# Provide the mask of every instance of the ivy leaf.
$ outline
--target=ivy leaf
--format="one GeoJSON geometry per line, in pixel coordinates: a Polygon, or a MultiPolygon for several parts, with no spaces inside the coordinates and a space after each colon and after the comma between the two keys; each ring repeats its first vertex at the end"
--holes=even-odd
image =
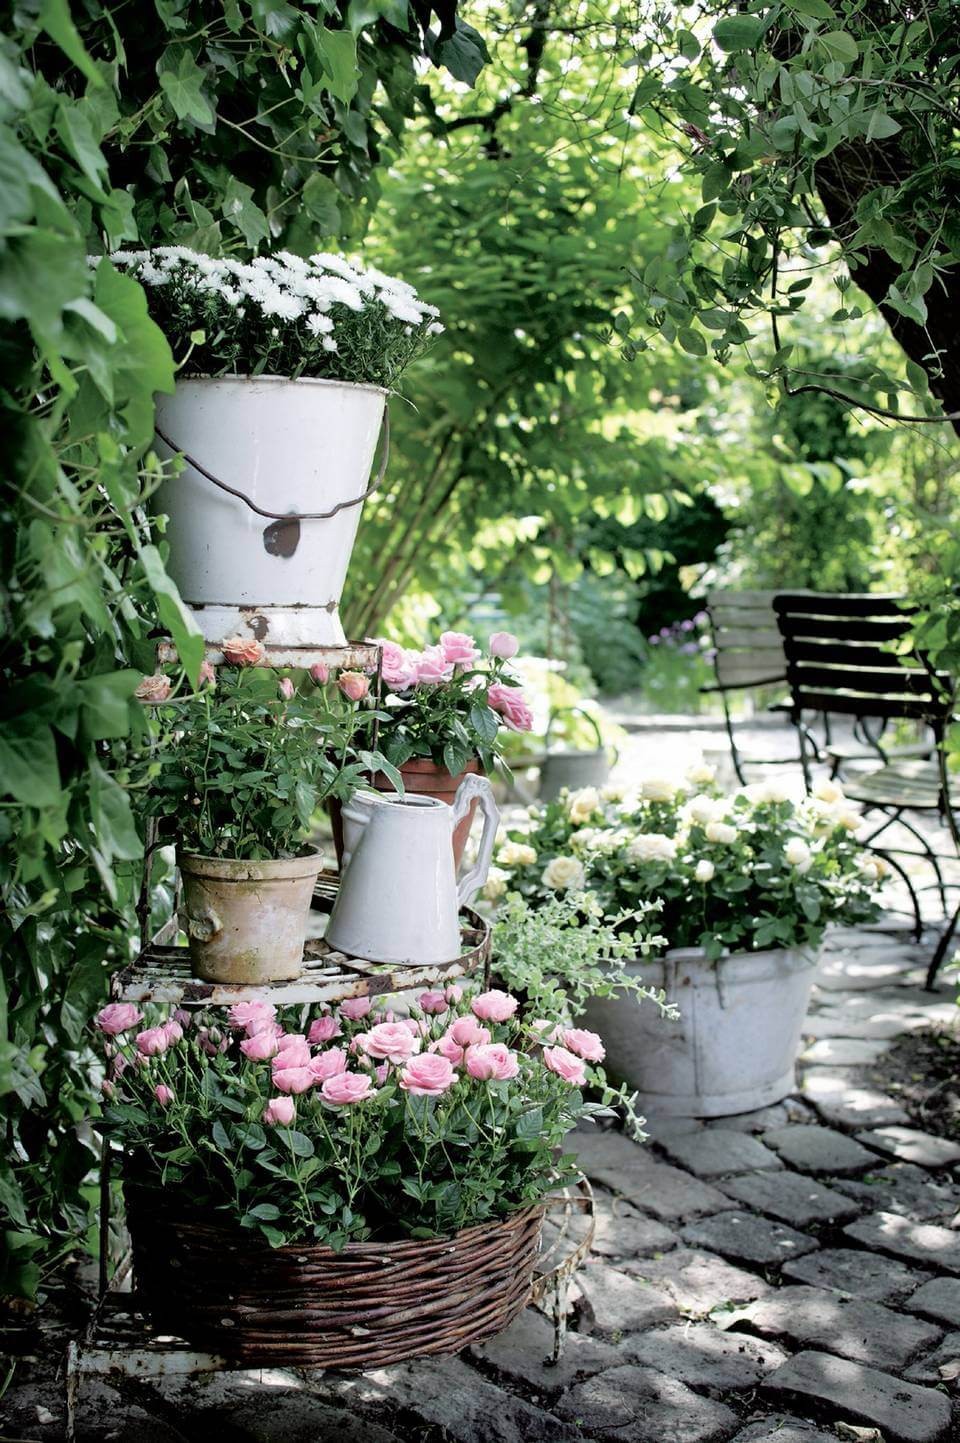
{"type": "Polygon", "coordinates": [[[840,30],[826,32],[817,36],[817,43],[833,60],[846,64],[851,64],[856,61],[859,55],[859,48],[857,42],[848,32],[840,30]]]}
{"type": "Polygon", "coordinates": [[[73,65],[82,72],[94,86],[104,85],[103,77],[85,48],[71,17],[68,0],[43,0],[38,17],[41,26],[67,56],[73,65]]]}
{"type": "Polygon", "coordinates": [[[84,678],[76,683],[77,700],[81,710],[81,721],[86,737],[93,741],[125,737],[130,733],[130,703],[141,675],[131,668],[119,671],[84,678]]]}
{"type": "Polygon", "coordinates": [[[66,149],[99,194],[105,197],[103,181],[107,171],[107,163],[102,153],[89,116],[83,108],[74,101],[67,102],[61,101],[58,106],[56,126],[57,132],[66,149]]]}
{"type": "Polygon", "coordinates": [[[326,88],[339,100],[348,103],[356,92],[359,79],[355,37],[347,30],[334,31],[314,25],[313,34],[316,47],[323,69],[326,88]]]}
{"type": "Polygon", "coordinates": [[[763,26],[760,20],[753,16],[744,14],[724,18],[718,22],[713,31],[713,40],[725,52],[735,52],[753,49],[758,42],[763,32],[763,26]]]}
{"type": "Polygon", "coordinates": [[[269,238],[269,226],[265,214],[253,199],[253,188],[240,182],[235,175],[231,175],[226,187],[221,205],[222,214],[240,230],[248,246],[255,249],[259,242],[269,238]]]}
{"type": "Polygon", "coordinates": [[[203,126],[212,126],[215,118],[214,112],[203,91],[204,73],[197,65],[189,49],[181,53],[177,70],[165,69],[160,73],[159,82],[178,119],[192,121],[203,126]]]}
{"type": "Polygon", "coordinates": [[[109,862],[116,860],[137,860],[143,855],[143,845],[137,830],[126,791],[95,759],[91,759],[88,768],[88,778],[91,825],[98,849],[109,862]]]}
{"type": "Polygon", "coordinates": [[[50,727],[37,721],[35,717],[24,715],[0,722],[0,794],[11,797],[25,805],[37,807],[56,807],[62,796],[55,740],[50,727]]]}
{"type": "Polygon", "coordinates": [[[484,65],[490,58],[486,45],[481,35],[471,26],[457,19],[455,34],[433,46],[432,57],[436,65],[447,69],[454,78],[472,87],[484,65]]]}
{"type": "Polygon", "coordinates": [[[308,179],[302,191],[303,206],[321,235],[335,235],[339,233],[341,225],[341,216],[338,203],[340,194],[332,180],[328,177],[315,172],[308,179]]]}
{"type": "Polygon", "coordinates": [[[194,687],[198,685],[200,667],[204,654],[204,640],[193,618],[184,605],[176,587],[166,572],[159,552],[152,544],[140,548],[139,557],[147,580],[154,594],[161,623],[168,629],[180,659],[194,687]]]}

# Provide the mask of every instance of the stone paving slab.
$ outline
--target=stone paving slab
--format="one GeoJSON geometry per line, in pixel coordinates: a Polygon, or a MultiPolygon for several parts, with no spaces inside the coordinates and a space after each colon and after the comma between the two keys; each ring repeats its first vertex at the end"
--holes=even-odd
{"type": "Polygon", "coordinates": [[[909,1307],[912,1312],[922,1311],[911,1296],[930,1274],[886,1256],[859,1249],[838,1248],[824,1250],[785,1262],[782,1269],[784,1278],[818,1287],[834,1289],[872,1302],[894,1304],[911,1297],[909,1307]]]}
{"type": "Polygon", "coordinates": [[[951,1273],[960,1273],[960,1233],[935,1224],[916,1222],[899,1214],[878,1212],[862,1218],[844,1228],[845,1236],[872,1248],[951,1273]]]}
{"type": "Polygon", "coordinates": [[[643,1163],[625,1168],[617,1164],[609,1166],[601,1162],[587,1168],[587,1176],[626,1198],[638,1208],[665,1223],[682,1223],[700,1216],[711,1215],[733,1204],[716,1188],[669,1164],[657,1162],[648,1154],[643,1157],[643,1163]]]}
{"type": "Polygon", "coordinates": [[[568,1388],[585,1377],[617,1365],[621,1358],[618,1349],[610,1343],[578,1331],[568,1332],[562,1357],[557,1365],[549,1363],[554,1341],[553,1322],[533,1308],[527,1308],[508,1329],[486,1343],[470,1349],[469,1356],[486,1368],[526,1384],[538,1394],[550,1395],[568,1388]]]}
{"type": "Polygon", "coordinates": [[[914,1382],[936,1384],[946,1382],[955,1385],[960,1373],[960,1332],[955,1331],[947,1335],[935,1351],[914,1364],[904,1372],[904,1377],[914,1382]]]}
{"type": "Polygon", "coordinates": [[[797,1096],[790,1096],[780,1103],[751,1112],[735,1115],[730,1117],[707,1120],[704,1125],[710,1129],[742,1131],[757,1134],[793,1123],[816,1121],[816,1114],[813,1108],[797,1096]]]}
{"type": "MultiPolygon", "coordinates": [[[[577,1276],[585,1317],[581,1324],[591,1331],[612,1334],[633,1331],[673,1319],[677,1312],[677,1306],[667,1292],[603,1262],[590,1261],[577,1276]]],[[[639,1269],[656,1268],[661,1264],[655,1259],[630,1265],[639,1269]]],[[[669,1257],[677,1257],[680,1253],[675,1252],[669,1257]]]]}
{"type": "Polygon", "coordinates": [[[899,1371],[922,1352],[933,1348],[941,1339],[941,1329],[876,1303],[826,1289],[799,1285],[788,1285],[730,1315],[730,1326],[746,1324],[765,1336],[786,1338],[797,1345],[828,1349],[852,1360],[899,1371]]]}
{"type": "Polygon", "coordinates": [[[856,1175],[877,1164],[876,1154],[843,1133],[823,1126],[804,1124],[790,1126],[762,1134],[762,1141],[777,1152],[784,1162],[797,1171],[814,1174],[856,1175]]]}
{"type": "Polygon", "coordinates": [[[796,1354],[762,1385],[769,1391],[797,1397],[806,1402],[812,1399],[832,1409],[835,1417],[859,1419],[882,1430],[886,1443],[936,1443],[947,1438],[951,1413],[949,1399],[939,1390],[902,1381],[886,1372],[823,1352],[811,1350],[796,1354]]]}
{"type": "Polygon", "coordinates": [[[785,1361],[788,1356],[784,1349],[771,1342],[741,1334],[725,1333],[709,1323],[682,1323],[653,1331],[640,1338],[626,1338],[619,1349],[627,1360],[651,1367],[694,1387],[740,1390],[754,1387],[769,1373],[785,1361]]]}
{"type": "Polygon", "coordinates": [[[852,1130],[868,1127],[907,1124],[909,1120],[907,1113],[892,1097],[869,1085],[864,1085],[859,1075],[851,1075],[849,1070],[835,1067],[809,1067],[802,1074],[802,1093],[806,1100],[810,1101],[825,1121],[852,1130]]]}
{"type": "Polygon", "coordinates": [[[667,1251],[678,1244],[679,1236],[659,1222],[645,1215],[621,1198],[597,1192],[595,1197],[593,1254],[603,1258],[613,1258],[656,1255],[667,1251]]]}
{"type": "MultiPolygon", "coordinates": [[[[828,1034],[819,1038],[804,1049],[800,1056],[801,1063],[829,1066],[858,1066],[871,1064],[889,1050],[889,1042],[877,1039],[847,1037],[828,1034]]],[[[898,1025],[895,1035],[903,1030],[898,1025]]]]}
{"type": "Polygon", "coordinates": [[[779,1169],[783,1166],[777,1155],[749,1133],[718,1128],[695,1133],[684,1133],[661,1144],[671,1160],[693,1173],[696,1177],[711,1179],[730,1174],[779,1169]]]}
{"type": "Polygon", "coordinates": [[[763,1265],[776,1265],[819,1248],[818,1240],[783,1224],[751,1213],[734,1211],[721,1213],[688,1225],[682,1231],[682,1240],[694,1247],[704,1247],[738,1261],[763,1265]]]}
{"type": "Polygon", "coordinates": [[[772,1289],[754,1274],[732,1266],[709,1252],[690,1249],[679,1249],[659,1259],[641,1260],[624,1264],[627,1271],[669,1295],[680,1310],[690,1316],[703,1316],[716,1308],[740,1301],[748,1301],[766,1296],[772,1289]]]}
{"type": "Polygon", "coordinates": [[[867,1146],[901,1161],[912,1163],[927,1168],[942,1168],[960,1162],[960,1145],[945,1139],[912,1128],[900,1126],[887,1126],[856,1134],[858,1139],[867,1146]]]}
{"type": "Polygon", "coordinates": [[[944,1174],[933,1174],[911,1164],[896,1163],[878,1168],[858,1179],[835,1179],[834,1183],[839,1190],[860,1203],[863,1211],[898,1212],[917,1220],[948,1219],[960,1209],[960,1187],[944,1174]]]}
{"type": "Polygon", "coordinates": [[[921,1287],[910,1297],[909,1306],[911,1311],[927,1316],[944,1323],[960,1327],[960,1279],[947,1278],[933,1278],[921,1287]]]}
{"type": "Polygon", "coordinates": [[[727,1438],[737,1425],[737,1415],[726,1405],[700,1396],[678,1380],[652,1370],[633,1365],[625,1365],[600,1374],[578,1385],[562,1396],[557,1406],[560,1416],[575,1422],[587,1437],[613,1443],[705,1443],[718,1443],[727,1438]]]}
{"type": "Polygon", "coordinates": [[[826,1432],[814,1424],[798,1419],[777,1415],[752,1424],[737,1434],[729,1443],[837,1443],[837,1434],[833,1432],[826,1432]]]}
{"type": "Polygon", "coordinates": [[[845,1221],[858,1214],[860,1209],[852,1199],[812,1179],[790,1171],[776,1173],[758,1173],[730,1179],[720,1185],[728,1197],[799,1229],[815,1224],[845,1221]]]}

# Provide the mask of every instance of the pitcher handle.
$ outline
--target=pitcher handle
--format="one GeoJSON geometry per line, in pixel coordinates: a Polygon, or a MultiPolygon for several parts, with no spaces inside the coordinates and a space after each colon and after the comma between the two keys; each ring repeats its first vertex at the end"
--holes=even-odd
{"type": "Polygon", "coordinates": [[[459,881],[457,889],[458,906],[467,906],[486,881],[493,853],[500,815],[490,782],[484,777],[471,773],[461,783],[454,798],[453,809],[453,829],[457,826],[468,813],[471,803],[477,799],[484,816],[484,823],[477,860],[474,865],[459,881]]]}

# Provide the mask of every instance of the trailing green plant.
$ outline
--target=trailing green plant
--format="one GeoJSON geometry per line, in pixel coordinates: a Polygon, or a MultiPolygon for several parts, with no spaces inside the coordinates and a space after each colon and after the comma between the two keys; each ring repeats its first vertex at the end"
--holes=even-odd
{"type": "Polygon", "coordinates": [[[111,262],[130,271],[145,287],[150,312],[170,342],[184,375],[242,375],[305,376],[392,387],[431,337],[442,332],[436,308],[419,301],[414,289],[399,280],[334,255],[316,254],[305,260],[286,250],[248,262],[199,255],[180,245],[147,250],[113,252],[111,262]]]}

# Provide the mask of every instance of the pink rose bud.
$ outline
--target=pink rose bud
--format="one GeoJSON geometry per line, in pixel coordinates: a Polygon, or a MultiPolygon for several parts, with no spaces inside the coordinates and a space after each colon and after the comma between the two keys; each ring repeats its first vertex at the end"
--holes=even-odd
{"type": "Polygon", "coordinates": [[[313,1073],[308,1065],[291,1067],[280,1070],[274,1069],[272,1076],[273,1085],[281,1092],[287,1094],[299,1094],[307,1091],[314,1084],[315,1078],[313,1073]]]}
{"type": "Polygon", "coordinates": [[[158,1103],[164,1108],[174,1101],[174,1094],[171,1088],[165,1084],[160,1084],[155,1087],[154,1092],[155,1097],[158,1103]]]}
{"type": "Polygon", "coordinates": [[[106,1005],[96,1016],[96,1025],[103,1034],[110,1036],[118,1035],[134,1027],[143,1019],[143,1015],[133,1003],[116,1002],[106,1005]]]}
{"type": "Polygon", "coordinates": [[[307,1037],[308,1042],[315,1045],[323,1045],[341,1034],[342,1030],[338,1021],[330,1014],[317,1019],[311,1024],[307,1037]]]}
{"type": "Polygon", "coordinates": [[[468,1048],[465,1054],[465,1067],[470,1076],[479,1080],[509,1080],[519,1073],[519,1064],[516,1055],[503,1044],[496,1043],[474,1045],[468,1048]]]}
{"type": "Polygon", "coordinates": [[[265,647],[258,640],[236,636],[225,640],[222,644],[222,649],[225,660],[233,665],[240,666],[256,665],[263,661],[265,654],[265,647]]]}
{"type": "Polygon", "coordinates": [[[198,677],[198,682],[200,689],[206,686],[215,687],[216,683],[216,670],[212,663],[208,660],[204,659],[201,664],[198,677]]]}
{"type": "Polygon", "coordinates": [[[416,1052],[420,1052],[421,1042],[403,1023],[383,1023],[375,1026],[367,1033],[360,1036],[357,1040],[368,1055],[376,1059],[386,1060],[398,1065],[406,1061],[416,1052]]]}
{"type": "Polygon", "coordinates": [[[349,1020],[354,1021],[364,1018],[370,1011],[372,1003],[369,997],[359,997],[346,1000],[340,1004],[339,1011],[341,1016],[349,1020]]]}
{"type": "Polygon", "coordinates": [[[569,1028],[564,1031],[562,1037],[563,1044],[567,1049],[586,1061],[599,1063],[603,1061],[605,1054],[605,1048],[599,1035],[589,1030],[576,1028],[569,1028]]]}
{"type": "Polygon", "coordinates": [[[342,1072],[324,1080],[320,1089],[321,1096],[325,1102],[334,1105],[350,1104],[365,1100],[374,1095],[371,1078],[368,1074],[342,1072]]]}
{"type": "Polygon", "coordinates": [[[169,698],[172,690],[172,685],[168,678],[162,674],[158,673],[153,675],[144,677],[138,685],[134,693],[135,698],[145,703],[156,704],[164,702],[169,698]]]}
{"type": "Polygon", "coordinates": [[[582,1060],[563,1047],[557,1046],[543,1049],[543,1059],[548,1069],[572,1085],[581,1086],[586,1082],[585,1066],[582,1060]]]}
{"type": "Polygon", "coordinates": [[[277,1125],[288,1126],[292,1124],[295,1118],[296,1112],[294,1100],[291,1096],[281,1096],[270,1099],[262,1115],[263,1122],[268,1125],[277,1125]]]}
{"type": "Polygon", "coordinates": [[[374,1070],[374,1075],[379,1085],[383,1085],[386,1081],[389,1074],[389,1066],[386,1062],[377,1066],[374,1070]]]}
{"type": "Polygon", "coordinates": [[[181,1040],[183,1036],[183,1029],[180,1024],[175,1018],[172,1017],[161,1025],[161,1030],[166,1034],[168,1041],[171,1045],[181,1040]]]}
{"type": "Polygon", "coordinates": [[[517,1010],[518,1000],[502,990],[493,989],[474,998],[471,1003],[471,1009],[475,1016],[485,1021],[504,1022],[511,1018],[517,1010]]]}
{"type": "Polygon", "coordinates": [[[494,632],[489,639],[489,651],[491,656],[502,659],[511,659],[516,655],[519,649],[519,642],[516,636],[508,632],[494,632]]]}
{"type": "Polygon", "coordinates": [[[473,1016],[465,1016],[455,1020],[448,1029],[448,1034],[456,1044],[463,1047],[475,1044],[489,1043],[491,1039],[489,1030],[480,1026],[473,1016]]]}
{"type": "Polygon", "coordinates": [[[246,1028],[247,1024],[256,1020],[268,1019],[272,1021],[276,1015],[276,1007],[263,1000],[256,999],[251,1001],[234,1004],[229,1010],[228,1015],[231,1026],[240,1029],[246,1028]]]}
{"type": "Polygon", "coordinates": [[[457,984],[449,984],[444,991],[444,996],[451,1005],[456,1005],[462,1000],[463,994],[463,987],[457,984]]]}
{"type": "Polygon", "coordinates": [[[313,681],[319,686],[326,684],[330,676],[330,669],[324,662],[319,662],[310,667],[310,675],[313,681]]]}
{"type": "Polygon", "coordinates": [[[449,1004],[443,993],[436,991],[424,991],[417,999],[417,1004],[425,1014],[440,1014],[447,1011],[449,1004]]]}
{"type": "Polygon", "coordinates": [[[256,1018],[247,1023],[244,1030],[248,1038],[264,1033],[272,1037],[279,1038],[283,1036],[283,1028],[280,1023],[268,1018],[256,1018]]]}
{"type": "Polygon", "coordinates": [[[367,696],[370,688],[369,678],[360,672],[350,671],[342,671],[338,679],[338,686],[342,693],[351,701],[358,702],[367,696]]]}
{"type": "Polygon", "coordinates": [[[276,1056],[278,1052],[277,1038],[271,1033],[265,1032],[260,1032],[240,1042],[240,1049],[244,1056],[253,1061],[264,1061],[276,1056]]]}
{"type": "Polygon", "coordinates": [[[286,701],[292,700],[295,694],[295,687],[293,681],[289,678],[282,678],[279,683],[279,692],[282,699],[286,701]]]}
{"type": "Polygon", "coordinates": [[[135,1041],[138,1052],[144,1058],[162,1054],[167,1050],[170,1044],[170,1040],[162,1027],[152,1027],[144,1030],[137,1034],[135,1041]]]}
{"type": "Polygon", "coordinates": [[[110,1080],[105,1078],[101,1081],[100,1090],[103,1097],[108,1101],[113,1100],[116,1094],[116,1088],[114,1083],[110,1080]]]}
{"type": "Polygon", "coordinates": [[[318,1054],[312,1058],[309,1067],[315,1079],[321,1082],[347,1070],[347,1054],[342,1048],[334,1047],[318,1054]]]}
{"type": "Polygon", "coordinates": [[[506,727],[516,732],[526,732],[533,729],[533,714],[525,699],[522,689],[497,682],[490,686],[487,693],[488,706],[502,715],[506,727]]]}
{"type": "Polygon", "coordinates": [[[449,1059],[438,1053],[428,1052],[419,1056],[413,1057],[404,1067],[400,1075],[399,1086],[410,1094],[421,1096],[439,1096],[448,1090],[457,1080],[457,1076],[449,1059]]]}
{"type": "Polygon", "coordinates": [[[448,631],[441,634],[438,644],[445,662],[463,665],[470,665],[478,658],[479,650],[473,637],[461,632],[448,631]]]}
{"type": "Polygon", "coordinates": [[[188,1030],[192,1024],[193,1020],[191,1013],[186,1009],[177,1007],[172,1014],[173,1019],[178,1023],[184,1031],[188,1030]]]}

